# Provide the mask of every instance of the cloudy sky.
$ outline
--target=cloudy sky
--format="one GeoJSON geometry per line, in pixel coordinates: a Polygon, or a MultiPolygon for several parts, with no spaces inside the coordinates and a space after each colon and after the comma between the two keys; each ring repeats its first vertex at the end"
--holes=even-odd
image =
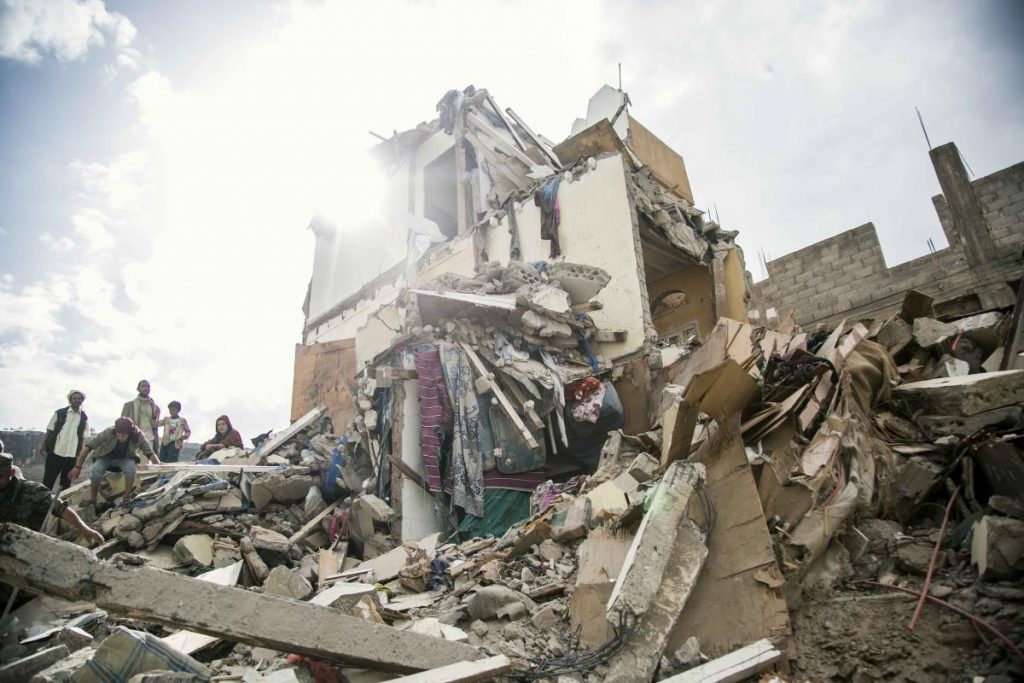
{"type": "Polygon", "coordinates": [[[358,224],[370,213],[374,174],[363,153],[374,141],[368,130],[387,135],[433,117],[435,103],[450,87],[484,86],[548,137],[560,141],[600,84],[616,84],[619,62],[635,116],[684,155],[699,207],[716,206],[725,227],[740,230],[750,269],[759,279],[758,250],[776,257],[835,233],[874,220],[890,265],[924,254],[928,238],[945,245],[929,199],[938,190],[913,106],[921,107],[933,144],[955,140],[978,177],[1024,159],[1024,4],[1017,2],[572,2],[410,2],[348,3],[179,0],[164,4],[93,0],[0,0],[0,426],[42,427],[70,388],[82,388],[95,423],[110,423],[141,377],[151,379],[159,403],[180,399],[199,437],[209,438],[214,417],[226,411],[246,437],[288,423],[294,345],[302,328],[301,306],[312,263],[312,235],[305,229],[314,212],[325,212],[351,233],[350,249],[359,250],[358,224]]]}

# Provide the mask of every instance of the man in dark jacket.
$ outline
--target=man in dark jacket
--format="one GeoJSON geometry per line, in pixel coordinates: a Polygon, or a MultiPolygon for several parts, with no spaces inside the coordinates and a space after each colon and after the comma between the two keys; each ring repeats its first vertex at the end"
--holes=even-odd
{"type": "Polygon", "coordinates": [[[13,459],[10,454],[0,453],[0,522],[11,522],[39,532],[48,513],[63,519],[78,530],[81,535],[94,544],[104,542],[102,535],[85,524],[75,511],[69,508],[66,502],[59,499],[39,483],[24,480],[17,476],[17,468],[13,466],[13,459]]]}
{"type": "Polygon", "coordinates": [[[51,490],[59,475],[62,490],[70,485],[68,474],[71,469],[88,433],[88,416],[81,408],[85,398],[84,392],[73,390],[68,395],[68,406],[56,410],[49,422],[43,442],[38,449],[39,455],[46,457],[43,485],[51,490]]]}
{"type": "Polygon", "coordinates": [[[123,473],[125,486],[123,497],[123,502],[127,504],[133,491],[137,464],[141,455],[147,458],[154,465],[161,464],[146,436],[133,422],[130,418],[122,417],[116,420],[113,427],[107,428],[88,441],[82,448],[74,467],[69,473],[69,477],[73,482],[80,475],[83,463],[90,453],[93,453],[94,464],[90,474],[91,486],[91,503],[95,507],[97,500],[99,486],[106,471],[115,467],[123,473]]]}

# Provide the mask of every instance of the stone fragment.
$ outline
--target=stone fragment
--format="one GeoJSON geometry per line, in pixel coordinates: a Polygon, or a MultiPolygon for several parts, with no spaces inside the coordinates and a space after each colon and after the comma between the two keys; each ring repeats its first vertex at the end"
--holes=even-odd
{"type": "Polygon", "coordinates": [[[556,286],[549,284],[540,284],[536,285],[526,285],[517,289],[517,299],[525,306],[538,312],[564,315],[570,313],[570,299],[568,293],[556,286]]]}
{"type": "Polygon", "coordinates": [[[550,522],[551,529],[550,534],[553,541],[564,542],[580,538],[587,534],[588,527],[587,522],[590,515],[589,508],[589,499],[583,495],[568,501],[557,503],[550,522]]]}
{"type": "Polygon", "coordinates": [[[363,494],[355,500],[360,506],[364,506],[369,510],[371,518],[374,522],[385,523],[391,523],[396,519],[397,515],[393,508],[376,496],[372,494],[363,494]]]}
{"type": "Polygon", "coordinates": [[[546,560],[553,561],[561,559],[564,554],[565,550],[560,544],[550,539],[546,539],[538,545],[537,550],[539,556],[546,560]]]}
{"type": "Polygon", "coordinates": [[[495,618],[499,610],[508,605],[517,602],[522,603],[525,596],[518,592],[501,585],[493,585],[479,588],[468,603],[467,610],[472,618],[478,620],[489,620],[495,618]]]}
{"type": "Polygon", "coordinates": [[[561,622],[562,618],[560,614],[555,609],[553,605],[549,604],[542,607],[532,616],[531,621],[534,626],[540,629],[545,630],[552,628],[557,624],[561,622]]]}
{"type": "Polygon", "coordinates": [[[935,345],[955,336],[959,331],[956,325],[946,323],[927,317],[919,317],[913,321],[913,335],[915,340],[919,346],[926,347],[935,345]]]}
{"type": "Polygon", "coordinates": [[[217,510],[222,512],[233,513],[242,512],[244,505],[241,494],[236,491],[230,491],[220,497],[217,510]]]}
{"type": "Polygon", "coordinates": [[[252,526],[250,530],[250,537],[255,548],[285,554],[289,553],[290,545],[287,537],[275,531],[258,526],[252,526]]]}
{"type": "Polygon", "coordinates": [[[486,635],[490,630],[489,624],[481,620],[474,620],[470,625],[470,631],[477,636],[482,637],[486,635]]]}
{"type": "Polygon", "coordinates": [[[87,647],[72,652],[67,656],[29,678],[29,683],[67,683],[71,681],[71,677],[76,670],[87,662],[93,656],[93,649],[87,647]]]}
{"type": "Polygon", "coordinates": [[[325,509],[327,505],[318,487],[314,486],[308,490],[304,503],[304,515],[307,520],[311,519],[325,509]]]}
{"type": "Polygon", "coordinates": [[[183,564],[209,567],[213,565],[214,552],[213,547],[213,539],[205,534],[193,534],[179,538],[174,547],[175,554],[183,564]]]}
{"type": "Polygon", "coordinates": [[[933,550],[932,546],[918,543],[911,543],[900,546],[896,551],[896,557],[899,568],[903,571],[922,576],[926,575],[933,550]]]}
{"type": "Polygon", "coordinates": [[[1018,519],[1024,519],[1024,500],[1010,496],[1000,495],[993,495],[989,497],[988,506],[994,510],[1004,515],[1018,519]]]}
{"type": "Polygon", "coordinates": [[[943,466],[922,456],[910,456],[898,468],[897,474],[892,480],[896,516],[900,519],[905,521],[913,512],[920,501],[942,478],[944,471],[943,466]]]}
{"type": "Polygon", "coordinates": [[[271,570],[263,585],[263,594],[273,595],[300,600],[307,598],[312,592],[312,585],[296,572],[284,566],[278,566],[271,570]]]}
{"type": "Polygon", "coordinates": [[[973,527],[971,550],[971,563],[978,568],[979,577],[984,580],[994,580],[1013,579],[1024,573],[1024,521],[1016,519],[988,515],[982,517],[973,527]]]}

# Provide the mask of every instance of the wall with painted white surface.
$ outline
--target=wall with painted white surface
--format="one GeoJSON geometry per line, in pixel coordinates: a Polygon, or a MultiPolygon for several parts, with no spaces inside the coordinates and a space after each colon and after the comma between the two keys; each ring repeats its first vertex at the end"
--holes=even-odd
{"type": "MultiPolygon", "coordinates": [[[[613,155],[597,161],[597,167],[572,182],[562,181],[558,194],[561,222],[559,229],[560,257],[549,258],[551,243],[540,236],[541,211],[530,199],[520,203],[516,215],[522,260],[528,262],[548,260],[585,264],[606,269],[612,280],[596,297],[605,307],[590,314],[599,328],[627,330],[626,342],[598,344],[596,351],[611,358],[635,351],[642,346],[645,338],[644,307],[639,262],[634,237],[633,214],[627,194],[625,173],[621,156],[613,155]]],[[[488,259],[508,264],[511,238],[506,219],[487,231],[486,242],[488,259]]]]}

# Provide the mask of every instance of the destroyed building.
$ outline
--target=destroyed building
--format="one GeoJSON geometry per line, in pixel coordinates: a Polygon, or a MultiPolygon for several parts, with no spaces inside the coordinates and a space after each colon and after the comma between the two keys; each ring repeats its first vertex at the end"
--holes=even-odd
{"type": "MultiPolygon", "coordinates": [[[[249,450],[225,449],[206,462],[141,467],[132,504],[94,515],[81,484],[60,493],[109,539],[94,552],[11,524],[0,524],[0,576],[13,585],[38,594],[1,621],[0,680],[58,681],[241,680],[250,683],[537,680],[561,683],[772,680],[1011,680],[1024,674],[1024,374],[1011,368],[1020,361],[1024,287],[1008,302],[997,278],[946,296],[927,282],[899,293],[897,303],[814,330],[788,315],[750,320],[744,310],[751,292],[735,236],[695,211],[683,160],[632,118],[626,93],[603,87],[567,140],[554,145],[482,89],[445,93],[436,120],[395,135],[375,148],[399,204],[378,239],[387,257],[373,263],[327,220],[315,218],[316,252],[295,376],[292,423],[249,450]]],[[[111,473],[100,490],[107,501],[120,496],[124,479],[111,473]]]]}

